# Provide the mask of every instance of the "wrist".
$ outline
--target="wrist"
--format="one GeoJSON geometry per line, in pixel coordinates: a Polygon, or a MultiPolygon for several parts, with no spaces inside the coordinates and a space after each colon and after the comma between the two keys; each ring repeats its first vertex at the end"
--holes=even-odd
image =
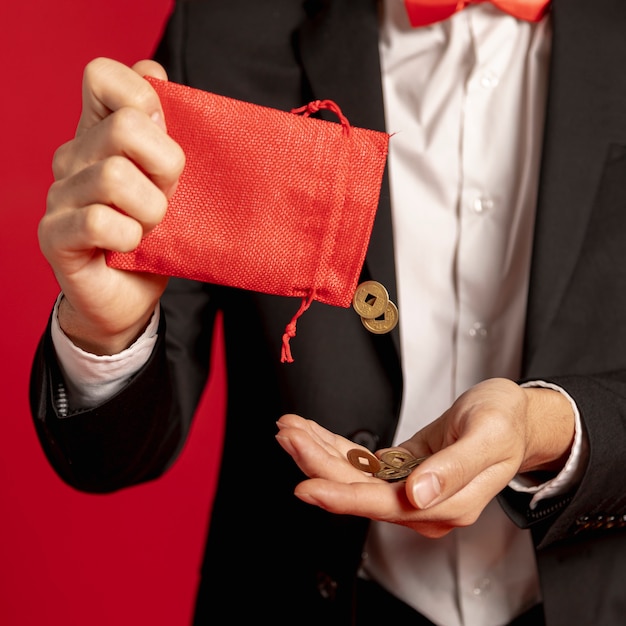
{"type": "Polygon", "coordinates": [[[528,433],[526,454],[519,473],[536,472],[560,472],[569,458],[574,440],[576,428],[576,420],[572,406],[567,397],[558,391],[552,389],[539,387],[524,387],[527,398],[527,411],[529,428],[528,433]]]}
{"type": "Polygon", "coordinates": [[[66,297],[61,295],[57,308],[57,319],[60,329],[74,345],[84,351],[98,356],[113,355],[118,354],[133,344],[137,339],[144,332],[150,321],[154,311],[150,311],[136,323],[120,331],[110,331],[103,326],[89,321],[74,308],[66,297]]]}

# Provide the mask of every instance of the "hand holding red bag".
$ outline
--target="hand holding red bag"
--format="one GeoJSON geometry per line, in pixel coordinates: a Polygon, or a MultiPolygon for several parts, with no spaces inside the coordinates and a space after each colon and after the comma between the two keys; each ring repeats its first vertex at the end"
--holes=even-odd
{"type": "Polygon", "coordinates": [[[389,134],[352,127],[333,101],[317,101],[289,113],[148,77],[161,99],[169,134],[180,144],[186,155],[186,165],[162,222],[130,253],[107,252],[107,264],[116,268],[175,276],[277,295],[302,297],[300,308],[286,329],[281,361],[292,361],[288,339],[295,335],[295,321],[313,300],[336,306],[351,306],[373,226],[387,153],[389,134]],[[338,115],[340,123],[308,117],[324,107],[338,115]]]}

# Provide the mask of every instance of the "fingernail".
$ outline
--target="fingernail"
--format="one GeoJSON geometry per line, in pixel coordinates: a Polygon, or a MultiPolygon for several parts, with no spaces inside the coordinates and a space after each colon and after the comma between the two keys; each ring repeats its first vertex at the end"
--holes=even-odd
{"type": "Polygon", "coordinates": [[[426,509],[441,493],[441,488],[439,480],[436,474],[432,473],[427,473],[419,477],[419,478],[413,487],[413,496],[414,500],[420,509],[426,509]]]}
{"type": "Polygon", "coordinates": [[[305,492],[296,492],[295,494],[299,499],[308,504],[319,506],[321,506],[319,501],[310,494],[305,492]]]}
{"type": "Polygon", "coordinates": [[[279,434],[275,434],[275,438],[284,450],[294,458],[298,455],[297,454],[296,450],[289,439],[283,435],[279,434]]]}

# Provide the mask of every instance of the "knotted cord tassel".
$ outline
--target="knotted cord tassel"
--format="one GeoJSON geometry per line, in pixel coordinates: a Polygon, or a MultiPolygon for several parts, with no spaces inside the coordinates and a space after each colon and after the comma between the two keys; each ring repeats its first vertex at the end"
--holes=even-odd
{"type": "Polygon", "coordinates": [[[315,290],[311,290],[307,296],[303,297],[299,309],[286,327],[282,338],[281,363],[287,362],[292,364],[293,360],[289,343],[290,339],[296,335],[296,321],[309,307],[315,296],[315,290]]]}
{"type": "Polygon", "coordinates": [[[339,119],[344,133],[347,137],[350,133],[350,124],[347,118],[343,114],[340,108],[334,101],[326,99],[327,100],[317,100],[309,102],[307,105],[297,108],[292,109],[290,112],[296,114],[301,114],[305,117],[308,117],[312,114],[316,113],[321,110],[328,110],[336,114],[339,119]]]}

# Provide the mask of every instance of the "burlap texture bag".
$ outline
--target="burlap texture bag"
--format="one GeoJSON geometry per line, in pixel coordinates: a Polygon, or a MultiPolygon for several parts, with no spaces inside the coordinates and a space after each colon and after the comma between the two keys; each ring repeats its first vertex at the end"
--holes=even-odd
{"type": "Polygon", "coordinates": [[[389,140],[387,133],[352,127],[333,101],[316,101],[290,113],[213,94],[171,82],[148,78],[161,98],[168,132],[183,148],[187,162],[163,220],[132,253],[107,253],[107,262],[111,267],[182,277],[276,295],[302,297],[302,305],[287,328],[282,359],[292,361],[287,340],[295,334],[295,320],[313,300],[340,307],[350,306],[365,256],[376,211],[389,140]],[[340,123],[309,117],[319,109],[329,109],[337,115],[340,123]]]}

